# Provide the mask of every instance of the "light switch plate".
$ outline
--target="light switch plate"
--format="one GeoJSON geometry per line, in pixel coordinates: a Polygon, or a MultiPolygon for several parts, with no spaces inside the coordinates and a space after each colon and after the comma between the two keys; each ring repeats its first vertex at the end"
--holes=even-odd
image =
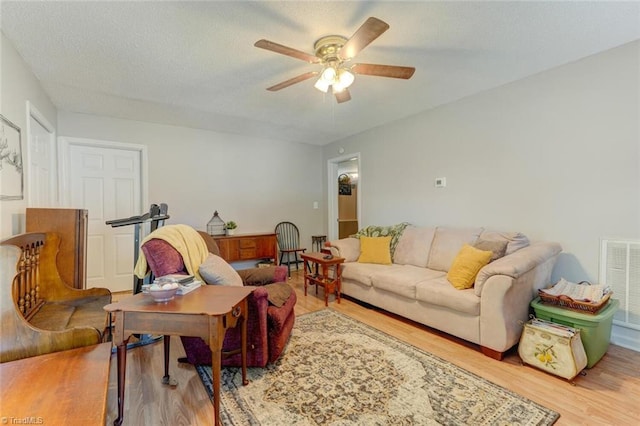
{"type": "Polygon", "coordinates": [[[446,187],[446,179],[445,177],[435,178],[435,187],[440,188],[446,187]]]}

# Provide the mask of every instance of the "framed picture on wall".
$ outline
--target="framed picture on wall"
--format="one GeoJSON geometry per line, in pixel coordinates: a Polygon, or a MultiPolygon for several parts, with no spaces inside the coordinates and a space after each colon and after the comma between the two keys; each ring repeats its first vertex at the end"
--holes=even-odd
{"type": "Polygon", "coordinates": [[[351,195],[352,193],[350,184],[344,184],[340,183],[339,186],[339,195],[351,195]]]}
{"type": "Polygon", "coordinates": [[[22,153],[21,150],[21,132],[20,128],[5,118],[4,116],[0,115],[0,200],[22,200],[24,186],[22,153]]]}

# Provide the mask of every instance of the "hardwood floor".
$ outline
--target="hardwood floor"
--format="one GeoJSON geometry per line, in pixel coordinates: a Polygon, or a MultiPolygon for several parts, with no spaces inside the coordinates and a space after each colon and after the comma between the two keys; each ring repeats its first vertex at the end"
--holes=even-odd
{"type": "MultiPolygon", "coordinates": [[[[330,307],[427,351],[497,384],[559,412],[561,416],[556,425],[636,425],[640,416],[640,353],[611,344],[606,355],[585,376],[577,377],[575,387],[562,379],[521,364],[518,355],[513,351],[502,361],[496,361],[483,355],[472,345],[396,316],[365,307],[344,297],[339,305],[330,297],[330,307]]],[[[178,337],[171,339],[171,356],[170,373],[179,383],[176,389],[161,385],[163,370],[163,346],[161,342],[128,350],[124,425],[214,425],[213,410],[205,389],[192,366],[177,363],[176,359],[185,355],[178,337]]],[[[298,293],[296,316],[325,308],[321,288],[317,296],[313,289],[304,297],[301,273],[292,271],[291,283],[298,293]]],[[[107,410],[107,424],[111,425],[117,416],[117,399],[116,358],[113,354],[110,375],[107,410]]]]}

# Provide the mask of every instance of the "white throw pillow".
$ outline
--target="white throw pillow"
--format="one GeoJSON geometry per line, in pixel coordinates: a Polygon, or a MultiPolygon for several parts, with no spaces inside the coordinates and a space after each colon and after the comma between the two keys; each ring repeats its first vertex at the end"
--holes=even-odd
{"type": "Polygon", "coordinates": [[[235,286],[243,286],[242,279],[235,269],[234,269],[223,259],[220,256],[210,253],[204,262],[199,266],[199,272],[207,284],[235,286]]]}

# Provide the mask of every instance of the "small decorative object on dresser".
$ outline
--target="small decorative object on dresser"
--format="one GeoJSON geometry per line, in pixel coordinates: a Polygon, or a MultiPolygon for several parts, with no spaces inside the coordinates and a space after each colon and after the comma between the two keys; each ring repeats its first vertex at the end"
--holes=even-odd
{"type": "Polygon", "coordinates": [[[225,227],[226,235],[234,235],[237,226],[236,222],[232,221],[228,221],[227,223],[226,221],[225,227]]]}
{"type": "Polygon", "coordinates": [[[207,233],[212,236],[219,235],[225,235],[225,223],[220,217],[216,209],[213,216],[207,224],[207,233]]]}

